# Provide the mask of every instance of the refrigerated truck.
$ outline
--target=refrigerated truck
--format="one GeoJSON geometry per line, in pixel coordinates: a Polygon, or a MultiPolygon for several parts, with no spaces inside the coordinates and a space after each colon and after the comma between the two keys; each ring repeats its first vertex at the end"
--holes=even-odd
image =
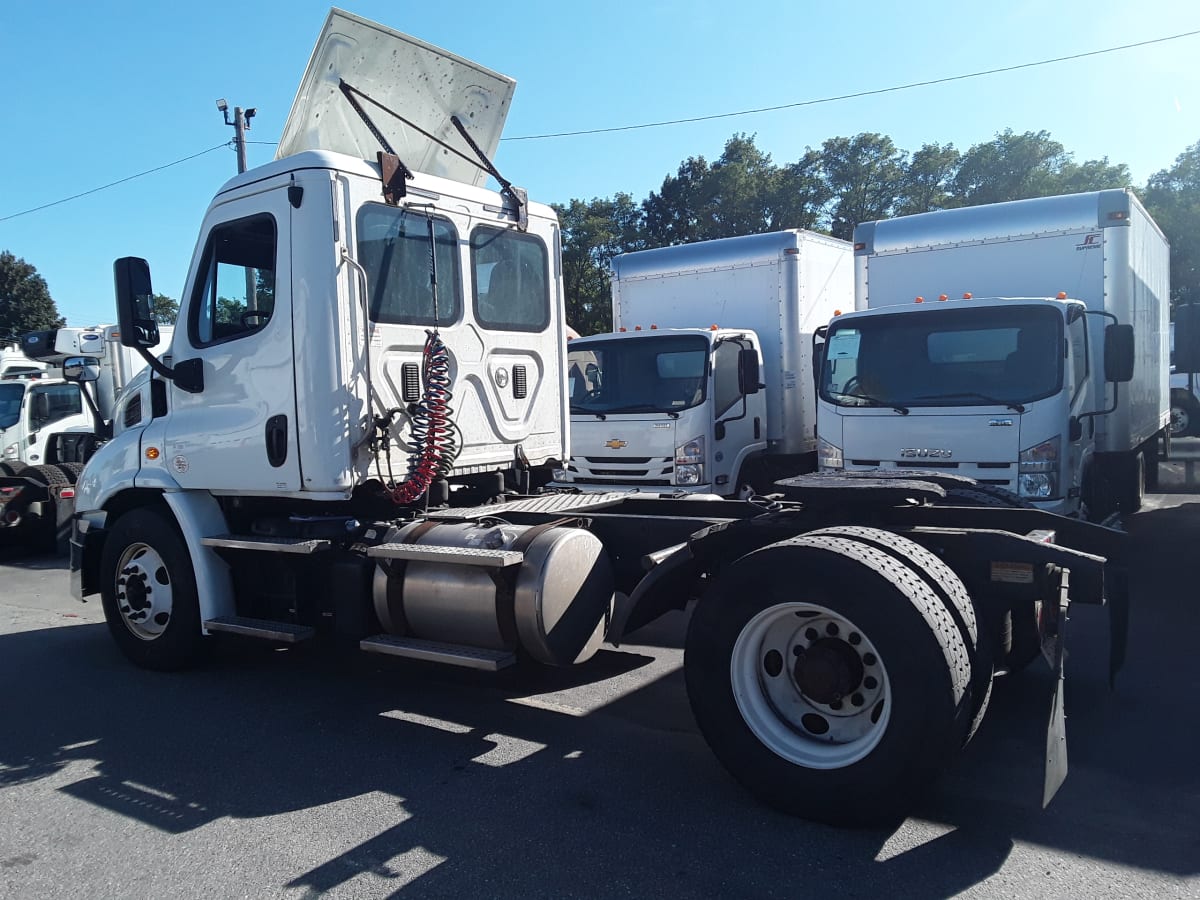
{"type": "Polygon", "coordinates": [[[852,309],[854,281],[850,243],[801,229],[712,240],[619,255],[612,260],[613,333],[571,341],[568,347],[572,455],[555,482],[590,490],[633,488],[654,492],[680,491],[731,496],[769,491],[774,480],[816,468],[815,404],[812,370],[813,332],[838,311],[852,309]]]}
{"type": "MultiPolygon", "coordinates": [[[[498,178],[500,192],[483,187],[512,93],[512,80],[372,22],[334,10],[313,54],[275,161],[239,175],[218,191],[203,221],[171,346],[171,363],[156,360],[118,405],[119,431],[91,459],[78,483],[71,547],[72,586],[79,597],[99,596],[112,639],[131,662],[155,670],[197,664],[217,635],[283,643],[353,639],[362,651],[482,670],[579,664],[670,610],[698,597],[689,628],[683,674],[699,728],[725,766],[758,797],[791,812],[842,824],[882,820],[906,810],[970,737],[983,714],[1004,637],[1000,622],[1011,603],[1044,603],[1040,635],[1060,675],[1067,602],[1121,602],[1121,534],[1035,510],[954,508],[937,503],[959,478],[933,472],[918,480],[801,475],[765,502],[628,493],[526,492],[537,472],[560,464],[567,445],[566,341],[559,227],[554,212],[498,178]],[[236,315],[219,285],[255,292],[236,315]]],[[[125,257],[114,265],[123,343],[147,349],[158,338],[146,260],[125,257]]],[[[1060,678],[1046,702],[1048,745],[1030,754],[1030,764],[1045,766],[1045,800],[1066,776],[1060,678]]]]}
{"type": "Polygon", "coordinates": [[[855,312],[835,318],[829,325],[819,392],[818,426],[822,469],[842,471],[919,468],[963,474],[1050,512],[1097,518],[1138,509],[1147,480],[1153,482],[1169,425],[1168,351],[1169,246],[1163,234],[1130,190],[1108,190],[940,211],[861,224],[855,230],[855,312]]]}

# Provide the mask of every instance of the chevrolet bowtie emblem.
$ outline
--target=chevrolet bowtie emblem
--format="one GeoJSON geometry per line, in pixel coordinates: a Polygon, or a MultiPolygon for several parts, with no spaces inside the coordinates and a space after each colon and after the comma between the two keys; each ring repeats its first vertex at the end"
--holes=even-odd
{"type": "Polygon", "coordinates": [[[627,446],[627,442],[619,439],[609,439],[604,445],[610,449],[617,450],[627,446]]]}

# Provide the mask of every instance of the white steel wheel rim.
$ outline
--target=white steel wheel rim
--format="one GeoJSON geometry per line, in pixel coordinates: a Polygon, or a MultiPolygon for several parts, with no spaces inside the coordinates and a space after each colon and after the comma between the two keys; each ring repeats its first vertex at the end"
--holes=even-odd
{"type": "Polygon", "coordinates": [[[882,657],[864,632],[842,614],[812,603],[788,602],[760,611],[744,626],[735,642],[731,656],[731,686],[741,716],[754,735],[772,752],[791,763],[811,769],[839,769],[853,764],[867,756],[879,743],[887,729],[892,703],[890,684],[882,657]],[[857,682],[847,694],[840,691],[853,682],[857,682]],[[829,677],[832,669],[841,677],[829,677]]]}
{"type": "Polygon", "coordinates": [[[168,626],[173,610],[173,592],[169,570],[158,551],[148,544],[138,542],[127,547],[120,557],[115,576],[115,597],[118,611],[126,627],[133,635],[142,640],[151,641],[159,637],[168,626]]]}

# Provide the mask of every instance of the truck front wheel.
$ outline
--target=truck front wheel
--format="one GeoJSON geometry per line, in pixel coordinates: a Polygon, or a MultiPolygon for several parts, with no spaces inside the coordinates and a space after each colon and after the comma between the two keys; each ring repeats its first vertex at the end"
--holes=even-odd
{"type": "Polygon", "coordinates": [[[119,518],[106,538],[101,556],[100,574],[103,606],[108,627],[119,648],[136,665],[155,670],[174,670],[187,667],[197,661],[203,648],[203,643],[196,585],[188,551],[173,522],[154,509],[136,509],[119,518]]]}
{"type": "Polygon", "coordinates": [[[694,611],[686,642],[685,674],[690,702],[702,733],[721,762],[748,789],[765,802],[790,813],[836,825],[864,825],[891,820],[905,812],[919,793],[942,769],[960,745],[971,719],[971,659],[954,618],[925,582],[892,555],[858,541],[830,535],[811,535],[790,539],[747,555],[725,570],[694,611]]]}

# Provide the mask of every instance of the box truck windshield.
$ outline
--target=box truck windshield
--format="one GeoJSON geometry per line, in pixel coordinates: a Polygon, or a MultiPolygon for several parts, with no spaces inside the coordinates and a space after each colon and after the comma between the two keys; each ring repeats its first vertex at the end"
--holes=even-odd
{"type": "Polygon", "coordinates": [[[641,340],[571,343],[568,354],[568,379],[572,413],[602,414],[653,412],[675,413],[699,405],[706,398],[705,383],[708,345],[704,337],[697,335],[666,335],[641,340]]]}
{"type": "Polygon", "coordinates": [[[20,408],[25,389],[25,384],[16,382],[0,383],[0,429],[7,429],[19,421],[20,408]]]}
{"type": "Polygon", "coordinates": [[[984,402],[1017,407],[1058,393],[1063,379],[1063,318],[1058,308],[1029,306],[965,308],[955,307],[842,320],[831,327],[821,386],[822,399],[839,406],[976,406],[984,402]]]}

